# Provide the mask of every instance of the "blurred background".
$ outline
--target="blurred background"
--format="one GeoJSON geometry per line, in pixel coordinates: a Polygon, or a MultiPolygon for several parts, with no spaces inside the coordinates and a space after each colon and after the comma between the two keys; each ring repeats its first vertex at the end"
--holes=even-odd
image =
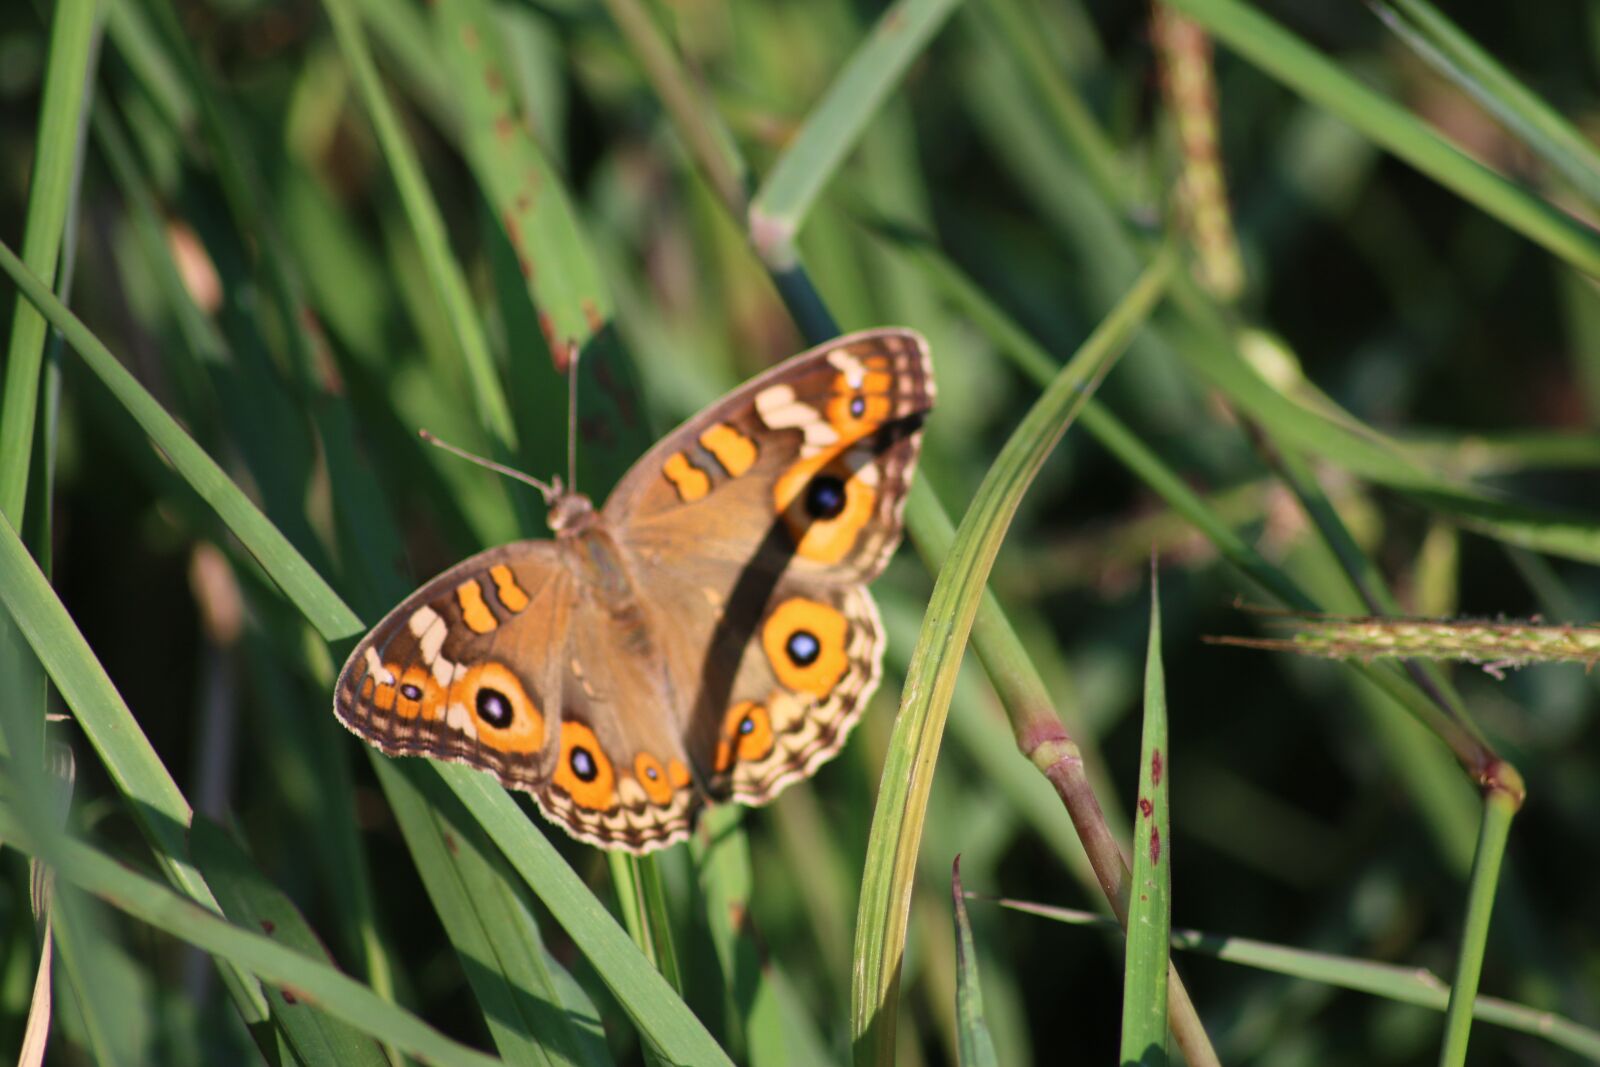
{"type": "MultiPolygon", "coordinates": [[[[486,4],[509,99],[549,165],[526,179],[528,196],[565,198],[577,234],[538,237],[568,255],[532,258],[485,165],[473,101],[432,5],[383,1],[115,0],[105,4],[80,186],[70,214],[70,306],[369,623],[415,584],[476,549],[544,531],[532,493],[417,443],[418,426],[544,477],[564,468],[565,394],[546,341],[534,300],[571,280],[603,327],[584,361],[580,485],[597,496],[648,444],[702,404],[808,343],[718,190],[700,173],[611,7],[580,0],[486,4]],[[516,433],[496,439],[454,323],[328,11],[357,19],[458,264],[516,433]]],[[[1556,510],[1593,536],[1600,477],[1600,297],[1580,269],[1406,163],[1260,65],[1157,32],[1148,4],[975,0],[955,8],[830,174],[798,235],[803,268],[841,329],[906,323],[932,342],[941,402],[927,429],[924,475],[955,520],[1040,387],[1012,358],[1011,328],[1064,362],[1127,288],[1163,232],[1176,232],[1197,283],[1237,331],[1244,360],[1289,397],[1328,404],[1452,478],[1556,510]],[[1212,90],[1173,89],[1184,64],[1215,76],[1212,90]],[[1215,123],[1214,154],[1196,150],[1183,122],[1215,123]]],[[[1170,719],[1175,925],[1452,972],[1480,804],[1474,787],[1440,742],[1343,666],[1203,643],[1203,636],[1263,632],[1235,603],[1271,604],[1119,453],[1079,425],[1066,436],[1024,501],[991,580],[1095,771],[1111,826],[1124,833],[1136,779],[1150,551],[1159,552],[1170,719]]],[[[485,1048],[485,1025],[360,743],[334,725],[327,674],[349,645],[323,646],[79,359],[53,347],[46,362],[53,494],[33,489],[28,543],[52,558],[55,589],[194,807],[235,826],[264,873],[296,902],[342,968],[364,973],[344,880],[361,866],[401,1002],[451,1035],[485,1048]]],[[[1474,720],[1529,784],[1502,881],[1482,990],[1600,1026],[1600,846],[1595,677],[1570,664],[1513,671],[1449,670],[1474,720]]],[[[1017,752],[987,678],[969,663],[952,707],[927,822],[904,981],[900,1062],[954,1063],[954,961],[947,872],[957,852],[969,890],[1088,909],[1103,908],[1059,801],[1017,752]]],[[[901,682],[933,579],[909,548],[875,587],[889,630],[889,677],[840,758],[768,809],[748,814],[754,929],[819,1054],[848,1062],[850,946],[870,817],[901,682]]],[[[1102,407],[1234,531],[1332,612],[1366,613],[1272,462],[1277,445],[1157,319],[1104,382],[1102,407]]],[[[844,0],[670,0],[646,12],[680,55],[754,186],[771,170],[885,6],[844,0]]],[[[1518,548],[1328,455],[1309,455],[1317,481],[1407,613],[1593,620],[1600,612],[1593,561],[1518,548]]],[[[1104,1063],[1116,1054],[1121,939],[971,903],[987,1009],[1002,1063],[1104,1063]]],[[[1440,1014],[1194,956],[1175,957],[1225,1063],[1414,1065],[1435,1060],[1440,1014]]],[[[1285,2],[1253,8],[1586,230],[1594,205],[1378,7],[1285,2]]],[[[174,941],[106,911],[103,959],[127,1063],[236,1062],[255,1054],[208,969],[174,941]]],[[[1447,15],[1580,132],[1600,124],[1595,6],[1457,4],[1447,15]]],[[[0,6],[0,240],[21,246],[53,6],[24,0],[0,6]]],[[[0,884],[0,1049],[19,1043],[34,972],[25,862],[6,852],[0,884]]],[[[719,1018],[699,872],[683,847],[662,858],[691,1007],[719,1018]]],[[[56,730],[79,754],[73,830],[142,870],[152,861],[92,752],[67,723],[56,730]]],[[[636,1037],[556,924],[544,937],[596,999],[617,1062],[642,1063],[636,1037]]],[[[1580,1063],[1539,1038],[1478,1024],[1473,1063],[1580,1063]]],[[[63,996],[49,1063],[91,1063],[81,1017],[63,996]]],[[[604,856],[545,830],[608,903],[604,856]]]]}

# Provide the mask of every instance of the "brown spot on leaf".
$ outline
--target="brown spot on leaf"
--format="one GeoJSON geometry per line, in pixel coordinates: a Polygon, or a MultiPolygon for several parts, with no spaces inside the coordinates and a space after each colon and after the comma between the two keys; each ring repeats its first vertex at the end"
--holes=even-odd
{"type": "Polygon", "coordinates": [[[485,69],[485,82],[490,94],[498,95],[503,91],[504,80],[497,68],[492,66],[485,69]]]}
{"type": "Polygon", "coordinates": [[[285,1002],[290,1005],[296,1005],[298,1002],[298,996],[287,987],[281,990],[281,994],[285,1002]]]}
{"type": "Polygon", "coordinates": [[[509,114],[503,113],[496,117],[494,125],[495,135],[502,141],[507,141],[513,136],[516,126],[514,121],[509,114]]]}
{"type": "Polygon", "coordinates": [[[275,924],[269,920],[264,919],[259,922],[265,934],[269,935],[273,934],[275,930],[275,924]]]}
{"type": "Polygon", "coordinates": [[[468,24],[462,27],[461,36],[463,44],[469,52],[476,52],[480,44],[480,40],[476,26],[468,24]]]}
{"type": "Polygon", "coordinates": [[[1149,799],[1142,797],[1138,799],[1138,806],[1143,817],[1147,818],[1151,817],[1153,810],[1153,805],[1149,799]]]}
{"type": "Polygon", "coordinates": [[[598,333],[604,327],[604,320],[593,300],[586,297],[581,302],[582,312],[591,331],[598,333]]]}
{"type": "Polygon", "coordinates": [[[1160,861],[1161,851],[1161,840],[1158,828],[1152,826],[1150,837],[1149,851],[1152,865],[1158,865],[1160,861]]]}
{"type": "Polygon", "coordinates": [[[566,373],[561,363],[566,354],[565,346],[559,344],[557,337],[556,328],[552,318],[547,311],[539,310],[538,315],[539,326],[558,373],[566,373]]]}
{"type": "Polygon", "coordinates": [[[453,855],[459,854],[459,844],[455,835],[445,830],[442,835],[443,842],[448,851],[453,855]]]}
{"type": "Polygon", "coordinates": [[[1159,749],[1152,750],[1151,764],[1152,784],[1157,786],[1161,783],[1163,772],[1163,760],[1161,752],[1159,749]]]}

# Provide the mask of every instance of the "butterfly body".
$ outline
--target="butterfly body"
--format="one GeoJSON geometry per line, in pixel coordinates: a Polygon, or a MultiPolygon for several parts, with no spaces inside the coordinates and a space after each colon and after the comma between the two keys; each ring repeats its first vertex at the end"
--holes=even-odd
{"type": "Polygon", "coordinates": [[[336,685],[335,710],[344,724],[387,753],[428,755],[476,766],[533,795],[544,813],[580,840],[641,853],[683,839],[708,801],[762,804],[836,754],[881,676],[882,628],[865,584],[881,570],[901,537],[901,513],[934,391],[925,342],[909,330],[877,330],[848,336],[802,354],[747,383],[667,435],[624,476],[601,510],[575,492],[558,490],[549,509],[554,539],[522,541],[487,550],[439,575],[401,603],[355,648],[336,685]]]}

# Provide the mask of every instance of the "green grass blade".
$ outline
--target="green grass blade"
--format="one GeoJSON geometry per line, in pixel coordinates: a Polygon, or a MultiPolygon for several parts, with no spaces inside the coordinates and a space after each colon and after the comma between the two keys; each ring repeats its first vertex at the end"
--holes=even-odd
{"type": "Polygon", "coordinates": [[[540,314],[539,320],[546,343],[555,354],[568,342],[584,347],[612,316],[611,299],[563,185],[518,110],[509,80],[510,69],[487,0],[443,0],[433,6],[434,23],[446,60],[453,71],[457,99],[463,113],[465,154],[498,221],[512,245],[531,301],[540,314]]]}
{"type": "Polygon", "coordinates": [[[532,915],[516,891],[509,866],[427,765],[414,760],[393,760],[373,752],[370,758],[403,831],[417,870],[460,961],[497,1049],[507,1064],[554,1065],[597,1065],[609,1062],[597,1013],[546,950],[532,915]]]}
{"type": "Polygon", "coordinates": [[[831,179],[907,69],[954,10],[957,0],[897,0],[879,19],[868,38],[855,51],[761,185],[752,202],[748,222],[753,244],[774,271],[797,266],[792,245],[813,202],[831,179]]]}
{"type": "MultiPolygon", "coordinates": [[[[209,909],[177,894],[93,848],[64,837],[52,842],[43,857],[56,869],[60,877],[97,896],[124,913],[232,963],[363,1031],[432,1063],[487,1067],[499,1061],[447,1038],[433,1028],[332,967],[251,930],[237,926],[209,909]]],[[[8,808],[0,808],[0,834],[32,855],[40,844],[27,836],[8,808]]]]}
{"type": "Polygon", "coordinates": [[[498,372],[462,270],[454,258],[439,208],[428,188],[424,174],[380,79],[352,0],[326,0],[324,4],[391,171],[413,233],[419,245],[430,282],[445,311],[451,332],[465,365],[481,424],[508,451],[516,449],[516,432],[498,372]]]}
{"type": "Polygon", "coordinates": [[[1420,120],[1352,76],[1255,8],[1236,0],[1173,0],[1172,6],[1202,24],[1220,40],[1296,92],[1339,117],[1392,154],[1591,276],[1600,274],[1600,235],[1465,154],[1420,120]]]}
{"type": "MultiPolygon", "coordinates": [[[[325,948],[291,900],[263,876],[241,846],[225,829],[208,819],[198,816],[189,829],[195,863],[206,877],[227,919],[243,929],[258,929],[275,942],[333,967],[325,948]]],[[[353,1067],[387,1067],[388,1061],[376,1040],[335,1017],[328,1016],[314,1004],[274,988],[267,993],[272,1014],[300,1061],[307,1065],[349,1065],[353,1067]]]]}
{"type": "Polygon", "coordinates": [[[30,302],[38,308],[151,438],[181,475],[228,526],[307,619],[326,639],[333,640],[362,631],[362,624],[341,599],[199,445],[178,424],[77,317],[64,307],[6,245],[0,242],[0,265],[30,302]]]}
{"type": "MultiPolygon", "coordinates": [[[[1174,927],[1171,947],[1267,972],[1346,989],[1440,1012],[1445,1010],[1452,990],[1427,968],[1334,955],[1255,940],[1174,927]]],[[[1473,1018],[1539,1037],[1591,1060],[1600,1061],[1600,1030],[1583,1026],[1562,1015],[1497,998],[1478,995],[1474,1002],[1473,1018]]],[[[1114,920],[1091,912],[1009,899],[995,900],[1001,907],[1073,925],[1092,926],[1112,933],[1119,929],[1114,920]]]]}
{"type": "MultiPolygon", "coordinates": [[[[874,814],[858,910],[852,996],[852,1031],[857,1065],[891,1064],[910,893],[933,770],[957,670],[996,553],[1024,492],[1092,388],[1088,384],[1141,326],[1164,291],[1176,260],[1169,253],[1156,261],[1123,302],[1065,366],[1026,415],[992,465],[960,525],[949,556],[940,571],[908,671],[903,706],[895,724],[874,814]]],[[[931,492],[922,480],[912,494],[931,492]]]]}
{"type": "MultiPolygon", "coordinates": [[[[80,132],[90,89],[89,64],[95,54],[98,23],[96,0],[65,0],[55,8],[38,125],[39,139],[32,162],[21,258],[37,276],[54,279],[71,197],[75,194],[80,132]]],[[[46,327],[46,321],[30,302],[18,300],[13,311],[3,386],[0,390],[0,511],[16,529],[21,529],[32,457],[46,327]]]]}
{"type": "Polygon", "coordinates": [[[1132,848],[1131,892],[1128,915],[1120,1062],[1145,1067],[1163,1067],[1168,1061],[1167,1046],[1168,982],[1171,881],[1166,688],[1162,656],[1159,587],[1152,564],[1151,609],[1144,693],[1144,718],[1140,754],[1140,769],[1132,848]]]}
{"type": "Polygon", "coordinates": [[[1518,780],[1507,783],[1497,782],[1485,791],[1484,811],[1471,873],[1466,913],[1464,917],[1455,977],[1446,1010],[1445,1037],[1439,1061],[1442,1067],[1460,1067],[1465,1063],[1475,1000],[1487,946],[1490,921],[1511,825],[1522,799],[1522,783],[1518,780]]]}
{"type": "Polygon", "coordinates": [[[703,1065],[732,1063],[667,982],[498,783],[486,775],[460,766],[443,766],[436,769],[595,968],[640,1031],[668,1062],[703,1065]]]}
{"type": "Polygon", "coordinates": [[[1427,0],[1379,0],[1373,8],[1397,36],[1444,76],[1450,78],[1590,201],[1591,207],[1600,207],[1600,151],[1564,117],[1528,88],[1427,0]]]}
{"type": "Polygon", "coordinates": [[[957,1037],[960,1067],[998,1067],[998,1059],[984,1012],[976,949],[966,908],[960,873],[960,856],[952,863],[952,890],[956,939],[957,987],[957,1037]]]}

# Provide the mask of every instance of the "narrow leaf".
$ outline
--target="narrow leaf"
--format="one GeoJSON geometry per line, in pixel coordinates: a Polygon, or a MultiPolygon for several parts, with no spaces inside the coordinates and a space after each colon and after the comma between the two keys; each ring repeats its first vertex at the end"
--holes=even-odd
{"type": "Polygon", "coordinates": [[[984,1013],[975,946],[966,907],[960,872],[960,855],[952,863],[952,891],[956,939],[958,1052],[960,1067],[997,1067],[998,1058],[984,1013]]]}

